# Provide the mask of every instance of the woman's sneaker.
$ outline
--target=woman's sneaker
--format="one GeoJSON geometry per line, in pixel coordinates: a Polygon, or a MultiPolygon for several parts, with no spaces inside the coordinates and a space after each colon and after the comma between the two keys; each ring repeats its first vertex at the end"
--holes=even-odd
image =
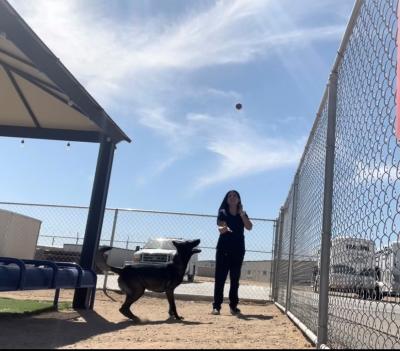
{"type": "Polygon", "coordinates": [[[230,311],[232,315],[237,315],[241,313],[241,310],[238,308],[237,307],[233,308],[231,306],[230,311]]]}
{"type": "Polygon", "coordinates": [[[220,310],[219,310],[215,308],[214,307],[211,313],[211,314],[216,315],[220,315],[220,310]]]}

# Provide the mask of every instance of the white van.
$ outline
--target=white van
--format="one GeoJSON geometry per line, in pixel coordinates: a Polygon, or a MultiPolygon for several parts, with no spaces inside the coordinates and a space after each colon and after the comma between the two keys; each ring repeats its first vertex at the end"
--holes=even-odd
{"type": "MultiPolygon", "coordinates": [[[[331,243],[329,281],[329,286],[330,290],[338,290],[342,292],[357,293],[361,297],[370,297],[374,296],[376,287],[375,260],[375,245],[372,240],[349,237],[335,237],[331,243]]],[[[316,292],[319,285],[320,259],[318,259],[318,271],[316,275],[316,280],[314,286],[316,292]]]]}
{"type": "MultiPolygon", "coordinates": [[[[154,239],[149,239],[142,249],[140,249],[133,254],[133,261],[126,261],[124,265],[130,265],[139,263],[156,264],[164,264],[170,262],[172,262],[173,258],[176,253],[176,248],[173,244],[173,241],[182,241],[185,239],[177,238],[158,238],[154,239]]],[[[191,259],[189,260],[185,274],[189,282],[193,282],[197,271],[198,253],[192,255],[191,259]]]]}
{"type": "Polygon", "coordinates": [[[391,244],[378,252],[376,254],[377,278],[379,282],[379,288],[380,292],[383,296],[388,295],[394,295],[400,293],[400,243],[396,242],[391,244]]]}

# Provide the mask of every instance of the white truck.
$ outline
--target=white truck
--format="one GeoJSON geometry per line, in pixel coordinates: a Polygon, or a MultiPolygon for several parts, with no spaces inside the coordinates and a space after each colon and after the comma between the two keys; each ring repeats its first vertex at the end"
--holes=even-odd
{"type": "MultiPolygon", "coordinates": [[[[329,289],[333,291],[339,291],[349,293],[357,293],[360,297],[367,298],[371,298],[375,296],[376,292],[377,282],[375,270],[375,245],[373,241],[367,239],[348,237],[335,237],[331,243],[329,281],[329,289]]],[[[320,276],[319,277],[320,267],[320,260],[318,256],[318,268],[315,280],[314,291],[318,291],[320,276]]]]}
{"type": "Polygon", "coordinates": [[[381,250],[376,252],[375,259],[376,257],[377,276],[379,287],[379,291],[382,296],[396,295],[400,293],[400,242],[394,242],[389,245],[381,250]]]}
{"type": "MultiPolygon", "coordinates": [[[[124,265],[129,265],[141,263],[154,264],[164,264],[172,261],[174,256],[176,253],[176,249],[174,245],[173,246],[173,241],[180,241],[185,240],[180,238],[158,238],[154,239],[149,239],[142,249],[140,249],[133,254],[133,261],[126,261],[124,265]]],[[[189,282],[193,282],[197,271],[198,254],[194,254],[189,261],[185,275],[186,275],[189,282]]]]}

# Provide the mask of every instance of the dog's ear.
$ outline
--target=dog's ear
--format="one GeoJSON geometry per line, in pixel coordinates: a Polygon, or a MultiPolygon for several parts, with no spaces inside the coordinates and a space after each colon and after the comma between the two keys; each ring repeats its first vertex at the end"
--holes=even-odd
{"type": "Polygon", "coordinates": [[[195,245],[193,246],[198,246],[200,243],[201,242],[200,239],[194,239],[196,240],[192,240],[192,243],[195,245]]]}
{"type": "Polygon", "coordinates": [[[174,240],[173,242],[172,240],[173,245],[178,249],[178,247],[180,243],[179,242],[174,240]]]}

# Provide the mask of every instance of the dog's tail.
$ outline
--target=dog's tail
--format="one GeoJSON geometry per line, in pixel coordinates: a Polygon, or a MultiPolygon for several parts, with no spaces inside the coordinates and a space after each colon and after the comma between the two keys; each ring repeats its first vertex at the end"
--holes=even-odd
{"type": "Polygon", "coordinates": [[[121,268],[114,267],[107,264],[105,256],[105,252],[113,248],[111,247],[105,246],[107,247],[101,247],[97,252],[95,258],[95,263],[98,268],[103,272],[112,270],[111,271],[118,274],[119,274],[123,271],[122,270],[121,268]]]}

